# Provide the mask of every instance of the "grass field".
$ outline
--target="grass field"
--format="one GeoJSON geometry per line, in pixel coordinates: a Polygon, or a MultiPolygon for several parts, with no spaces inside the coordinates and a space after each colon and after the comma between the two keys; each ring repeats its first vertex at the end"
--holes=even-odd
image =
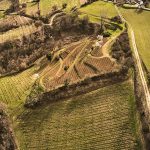
{"type": "MultiPolygon", "coordinates": [[[[52,0],[41,0],[40,3],[40,7],[41,15],[45,15],[51,12],[53,6],[55,5],[59,8],[62,8],[62,4],[65,3],[67,3],[67,7],[66,10],[70,10],[72,7],[77,6],[77,7],[80,6],[81,2],[80,4],[80,0],[54,0],[56,1],[52,0]]],[[[38,8],[38,7],[37,3],[27,3],[27,13],[30,14],[37,12],[38,8]]],[[[21,0],[22,4],[24,2],[30,2],[26,0],[21,0]]]]}
{"type": "Polygon", "coordinates": [[[143,11],[142,13],[138,13],[134,10],[136,9],[126,9],[120,8],[121,12],[125,18],[131,25],[132,26],[135,33],[136,41],[139,52],[148,70],[150,70],[150,46],[149,42],[150,32],[150,12],[148,11],[143,11]]]}
{"type": "Polygon", "coordinates": [[[49,13],[52,8],[52,6],[57,5],[57,7],[62,8],[62,4],[65,3],[67,3],[67,8],[69,11],[72,7],[76,6],[80,6],[80,0],[54,0],[56,1],[52,0],[42,0],[40,3],[40,9],[42,14],[44,15],[48,13],[49,13]]]}
{"type": "Polygon", "coordinates": [[[130,81],[126,81],[125,83],[119,84],[114,85],[97,90],[84,95],[75,97],[64,101],[57,102],[38,109],[25,111],[16,121],[15,132],[19,142],[21,150],[44,150],[48,149],[53,150],[83,150],[87,149],[96,150],[118,150],[122,149],[127,150],[139,149],[139,145],[137,145],[136,125],[135,112],[135,105],[132,85],[130,81]]]}
{"type": "Polygon", "coordinates": [[[110,17],[110,18],[116,16],[117,14],[116,10],[113,4],[111,3],[107,3],[102,1],[98,1],[93,3],[92,4],[87,6],[80,9],[81,14],[82,13],[81,17],[82,16],[87,14],[89,16],[90,20],[90,21],[95,22],[99,22],[99,20],[101,16],[110,17]]]}

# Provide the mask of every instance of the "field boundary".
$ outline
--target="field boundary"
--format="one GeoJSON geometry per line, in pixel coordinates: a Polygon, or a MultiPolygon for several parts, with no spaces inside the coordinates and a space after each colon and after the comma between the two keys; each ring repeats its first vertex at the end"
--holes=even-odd
{"type": "Polygon", "coordinates": [[[39,95],[34,95],[28,96],[24,106],[28,108],[34,108],[38,106],[45,105],[43,104],[49,103],[60,100],[72,97],[73,96],[80,95],[97,89],[103,87],[123,81],[127,80],[129,77],[130,76],[125,74],[123,75],[120,69],[119,71],[110,72],[105,74],[97,75],[93,76],[69,85],[64,85],[56,88],[56,89],[46,92],[42,93],[39,95]]]}

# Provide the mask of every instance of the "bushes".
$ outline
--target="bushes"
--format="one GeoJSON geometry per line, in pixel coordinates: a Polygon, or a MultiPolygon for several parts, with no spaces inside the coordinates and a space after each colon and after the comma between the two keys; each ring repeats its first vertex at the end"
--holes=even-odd
{"type": "Polygon", "coordinates": [[[52,54],[50,53],[49,52],[46,56],[49,61],[53,60],[52,59],[52,54]]]}
{"type": "Polygon", "coordinates": [[[122,22],[121,18],[119,17],[121,16],[114,16],[116,17],[112,17],[111,20],[111,21],[116,22],[119,24],[123,23],[122,22]]]}
{"type": "Polygon", "coordinates": [[[94,2],[99,1],[97,0],[87,0],[87,2],[86,2],[79,7],[84,7],[94,2]]]}
{"type": "Polygon", "coordinates": [[[105,27],[106,28],[110,30],[114,30],[113,31],[117,30],[117,26],[109,24],[106,24],[104,25],[105,27]]]}
{"type": "Polygon", "coordinates": [[[107,31],[105,31],[101,34],[103,34],[103,37],[110,37],[111,35],[111,33],[107,31]]]}
{"type": "Polygon", "coordinates": [[[67,3],[63,3],[62,5],[62,9],[65,9],[67,7],[67,3]]]}
{"type": "Polygon", "coordinates": [[[122,61],[123,60],[122,57],[129,58],[127,57],[132,57],[132,53],[130,47],[130,45],[127,32],[125,32],[121,34],[113,45],[112,48],[112,57],[113,57],[119,61],[120,60],[122,61]]]}

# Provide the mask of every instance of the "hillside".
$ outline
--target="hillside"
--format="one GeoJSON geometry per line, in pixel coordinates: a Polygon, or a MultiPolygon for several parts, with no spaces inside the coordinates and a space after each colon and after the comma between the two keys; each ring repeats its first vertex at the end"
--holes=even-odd
{"type": "Polygon", "coordinates": [[[150,144],[150,122],[149,114],[150,110],[149,103],[148,79],[149,63],[149,46],[148,42],[149,36],[149,12],[144,10],[140,13],[135,12],[132,7],[128,9],[123,8],[119,1],[115,3],[98,0],[57,0],[53,1],[49,0],[37,0],[33,1],[25,0],[14,1],[0,0],[0,103],[0,130],[0,150],[103,150],[149,150],[150,144]],[[119,11],[132,27],[133,31],[122,18],[119,11]],[[7,106],[4,109],[3,105],[7,106]]]}

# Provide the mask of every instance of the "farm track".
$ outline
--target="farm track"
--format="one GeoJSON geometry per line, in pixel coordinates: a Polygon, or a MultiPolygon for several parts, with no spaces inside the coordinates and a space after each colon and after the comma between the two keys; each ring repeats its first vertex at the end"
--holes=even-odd
{"type": "MultiPolygon", "coordinates": [[[[96,57],[88,55],[91,53],[91,48],[94,42],[91,38],[86,38],[82,40],[82,41],[74,43],[59,51],[55,52],[52,62],[53,62],[58,55],[60,55],[59,62],[53,63],[48,65],[40,74],[41,74],[40,83],[45,90],[45,88],[48,90],[52,89],[55,87],[63,85],[68,79],[69,83],[74,83],[85,78],[85,77],[89,77],[99,73],[109,72],[111,69],[111,72],[114,68],[115,61],[113,61],[108,57],[99,55],[96,57]],[[68,67],[67,71],[63,68],[68,67]]],[[[104,45],[106,44],[108,45],[107,41],[104,45]]],[[[96,50],[99,51],[101,50],[96,50]]]]}

